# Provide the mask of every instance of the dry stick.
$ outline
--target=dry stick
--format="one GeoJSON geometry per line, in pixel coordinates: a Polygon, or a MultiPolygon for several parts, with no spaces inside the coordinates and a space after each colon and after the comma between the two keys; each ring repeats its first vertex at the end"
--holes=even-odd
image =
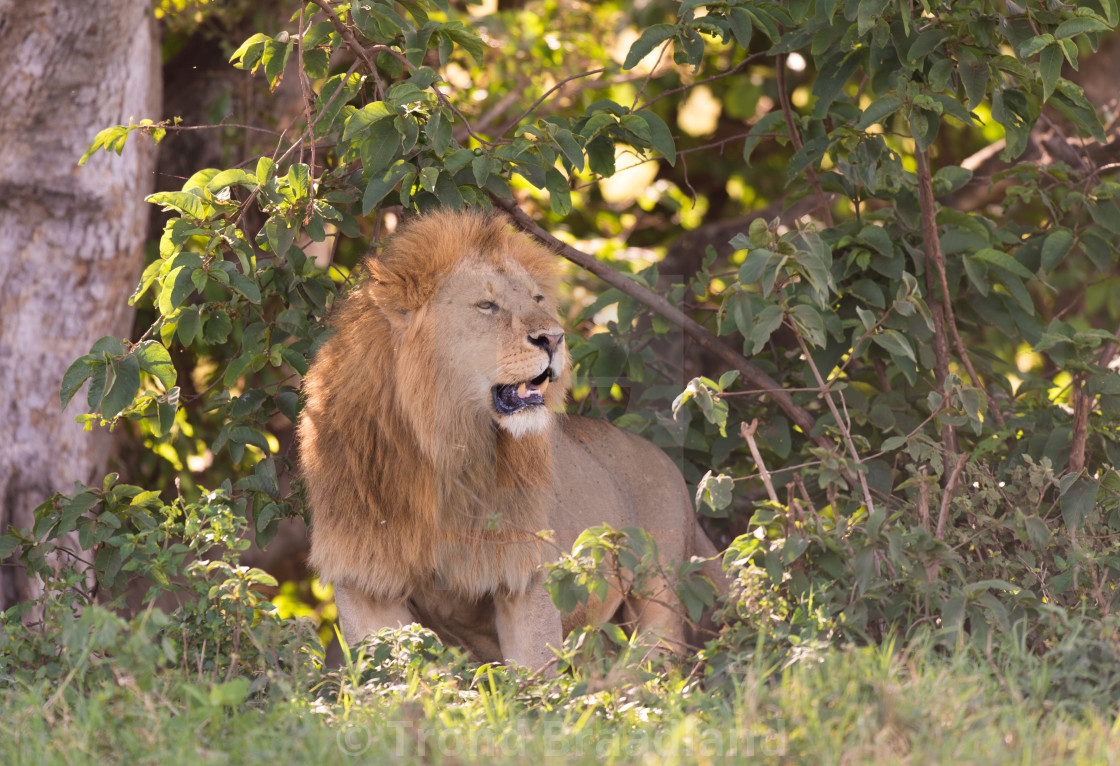
{"type": "Polygon", "coordinates": [[[740,434],[746,441],[769,497],[775,505],[781,505],[769,474],[765,466],[754,436],[758,426],[758,419],[754,418],[749,424],[745,421],[740,424],[740,434]]]}
{"type": "Polygon", "coordinates": [[[975,370],[958,332],[951,301],[943,253],[940,247],[936,221],[936,205],[933,193],[932,178],[927,150],[920,150],[915,152],[924,245],[928,268],[931,263],[935,267],[940,286],[944,316],[954,346],[972,381],[984,394],[988,403],[989,411],[999,427],[1004,426],[1004,419],[994,399],[975,370]]]}
{"type": "Polygon", "coordinates": [[[968,453],[962,453],[958,458],[956,463],[950,475],[944,491],[935,534],[935,538],[939,540],[943,539],[945,527],[947,522],[949,509],[953,494],[961,472],[968,458],[968,453]]]}
{"type": "Polygon", "coordinates": [[[493,196],[493,202],[509,214],[518,227],[570,261],[599,277],[608,284],[647,306],[679,327],[702,348],[717,356],[726,364],[739,371],[744,380],[764,391],[817,446],[831,452],[835,445],[824,436],[810,436],[816,421],[808,411],[794,403],[791,396],[776,381],[664,298],[589,255],[557,239],[544,230],[513,202],[493,196]]]}
{"type": "Polygon", "coordinates": [[[792,328],[801,350],[820,388],[820,395],[827,405],[835,421],[855,466],[855,473],[862,492],[869,517],[876,512],[861,460],[856,449],[846,420],[842,418],[833,399],[829,384],[824,380],[814,360],[801,335],[796,328],[792,328]]]}
{"type": "Polygon", "coordinates": [[[1081,472],[1085,465],[1085,457],[1087,437],[1087,424],[1089,412],[1090,398],[1084,390],[1084,376],[1079,374],[1074,379],[1072,386],[1072,402],[1073,406],[1071,454],[1069,460],[1069,470],[1076,474],[1081,472]]]}
{"type": "MultiPolygon", "coordinates": [[[[786,57],[783,53],[777,57],[776,65],[777,87],[781,109],[791,141],[796,151],[800,151],[802,146],[801,138],[793,117],[793,113],[786,87],[785,75],[786,63],[786,57]]],[[[834,228],[834,223],[830,207],[816,171],[811,164],[805,170],[817,200],[821,215],[827,227],[834,228]]]]}

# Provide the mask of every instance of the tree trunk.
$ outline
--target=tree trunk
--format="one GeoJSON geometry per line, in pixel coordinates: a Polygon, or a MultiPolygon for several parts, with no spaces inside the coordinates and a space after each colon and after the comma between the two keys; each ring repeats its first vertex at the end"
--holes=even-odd
{"type": "MultiPolygon", "coordinates": [[[[155,151],[150,139],[134,133],[120,158],[100,151],[81,169],[76,163],[99,129],[157,115],[160,104],[159,51],[147,0],[0,0],[0,221],[0,529],[31,526],[33,510],[53,492],[72,488],[74,481],[99,482],[106,469],[109,443],[107,432],[84,433],[73,417],[83,411],[84,397],[79,394],[63,414],[58,399],[64,370],[102,335],[128,336],[133,314],[125,302],[140,274],[148,216],[144,195],[152,187],[155,151]]],[[[40,586],[10,561],[0,568],[0,609],[36,595],[40,586]]]]}

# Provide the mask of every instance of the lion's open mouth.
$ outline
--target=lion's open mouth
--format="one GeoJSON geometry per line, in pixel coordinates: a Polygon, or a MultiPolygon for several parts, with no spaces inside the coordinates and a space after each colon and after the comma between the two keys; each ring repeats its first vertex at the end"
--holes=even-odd
{"type": "Polygon", "coordinates": [[[551,369],[546,368],[541,374],[531,380],[515,384],[507,384],[497,385],[492,388],[492,394],[495,410],[502,415],[510,415],[531,407],[545,405],[544,394],[550,382],[553,378],[551,369]]]}

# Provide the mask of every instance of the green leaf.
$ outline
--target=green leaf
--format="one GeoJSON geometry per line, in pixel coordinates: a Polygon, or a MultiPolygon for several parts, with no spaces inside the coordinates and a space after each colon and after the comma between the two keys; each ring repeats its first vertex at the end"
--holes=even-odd
{"type": "Polygon", "coordinates": [[[174,211],[196,220],[205,220],[207,216],[206,207],[201,199],[191,192],[179,191],[166,191],[149,195],[145,199],[148,203],[159,205],[166,211],[174,211]]]}
{"type": "Polygon", "coordinates": [[[327,135],[333,129],[335,120],[344,107],[357,93],[363,80],[356,72],[348,76],[344,74],[335,76],[327,80],[320,91],[317,106],[320,111],[318,121],[315,126],[315,135],[320,136],[327,135]]]}
{"type": "Polygon", "coordinates": [[[285,256],[295,240],[298,230],[298,225],[284,217],[281,213],[274,214],[266,221],[262,230],[272,252],[278,256],[285,256]]]}
{"type": "Polygon", "coordinates": [[[550,168],[546,171],[545,178],[546,188],[549,192],[551,209],[559,216],[566,216],[572,209],[571,194],[567,179],[555,168],[550,168]]]}
{"type": "Polygon", "coordinates": [[[909,439],[905,436],[893,436],[884,440],[881,446],[881,450],[885,452],[890,452],[898,449],[904,445],[909,439]]]}
{"type": "Polygon", "coordinates": [[[140,369],[160,380],[165,389],[169,389],[175,386],[177,375],[170,356],[166,348],[157,341],[147,341],[137,346],[133,351],[138,360],[140,369]]]}
{"type": "Polygon", "coordinates": [[[369,104],[352,114],[346,121],[343,133],[343,140],[348,141],[370,129],[375,124],[388,117],[394,117],[398,114],[384,102],[378,101],[369,104]]]}
{"type": "Polygon", "coordinates": [[[203,337],[207,342],[216,344],[225,343],[232,329],[232,323],[227,312],[220,310],[215,311],[208,311],[206,317],[204,326],[203,337]]]}
{"type": "Polygon", "coordinates": [[[462,195],[450,174],[445,172],[441,172],[438,177],[436,182],[435,193],[440,202],[444,207],[452,209],[461,209],[466,205],[462,195]]]}
{"type": "Polygon", "coordinates": [[[935,173],[933,178],[937,195],[949,194],[965,186],[973,177],[973,171],[962,167],[950,165],[941,168],[935,173]]]}
{"type": "Polygon", "coordinates": [[[679,32],[679,28],[675,25],[661,23],[654,25],[644,30],[640,37],[633,44],[628,52],[622,67],[625,71],[632,69],[658,46],[674,36],[679,32]]]}
{"type": "Polygon", "coordinates": [[[69,402],[89,377],[91,372],[90,363],[93,357],[86,355],[73,362],[63,375],[60,391],[61,408],[65,409],[69,402]]]}
{"type": "Polygon", "coordinates": [[[675,141],[671,132],[666,124],[657,114],[650,110],[644,109],[634,113],[638,117],[645,121],[648,128],[651,145],[668,161],[671,166],[675,165],[676,155],[675,141]]]}
{"type": "Polygon", "coordinates": [[[1043,100],[1047,101],[1054,92],[1060,78],[1064,57],[1060,46],[1051,46],[1042,51],[1038,67],[1043,84],[1043,100]]]}
{"type": "Polygon", "coordinates": [[[136,355],[130,354],[123,357],[116,366],[116,373],[114,381],[101,402],[101,413],[103,418],[112,419],[132,403],[140,387],[140,365],[136,355]]]}
{"type": "Polygon", "coordinates": [[[744,49],[748,49],[753,30],[751,18],[750,14],[743,9],[738,7],[731,7],[728,12],[728,21],[732,32],[738,45],[744,49]]]}
{"type": "Polygon", "coordinates": [[[87,404],[89,412],[96,412],[99,408],[109,381],[111,369],[107,361],[99,360],[91,364],[90,369],[89,386],[87,390],[87,404]]]}
{"type": "MultiPolygon", "coordinates": [[[[861,56],[850,51],[845,50],[834,54],[822,62],[820,71],[813,85],[813,93],[817,99],[812,112],[812,118],[818,120],[823,119],[827,116],[829,108],[842,91],[844,86],[851,77],[859,68],[863,60],[861,56]]],[[[863,0],[861,7],[868,0],[863,0]]]]}
{"type": "Polygon", "coordinates": [[[262,298],[260,289],[254,281],[248,277],[238,272],[233,272],[230,276],[231,287],[243,296],[253,304],[259,304],[262,298]]]}
{"type": "Polygon", "coordinates": [[[902,97],[897,94],[889,94],[871,103],[864,111],[860,119],[855,126],[855,130],[864,130],[873,125],[881,122],[888,116],[899,110],[902,105],[902,97]]]}
{"type": "Polygon", "coordinates": [[[936,27],[930,27],[920,33],[910,48],[906,55],[907,60],[912,62],[927,55],[941,46],[942,42],[949,36],[949,32],[944,29],[936,27]]]}
{"type": "Polygon", "coordinates": [[[181,344],[186,347],[192,345],[201,328],[200,313],[198,307],[187,307],[178,315],[177,331],[177,335],[181,344]]]}
{"type": "Polygon", "coordinates": [[[857,12],[857,27],[860,35],[866,34],[875,24],[883,13],[891,3],[891,0],[859,0],[857,12]]]}
{"type": "Polygon", "coordinates": [[[781,326],[784,316],[782,307],[770,304],[757,314],[755,322],[747,339],[753,343],[751,354],[757,354],[769,340],[770,336],[781,326]]]}
{"type": "Polygon", "coordinates": [[[440,173],[440,169],[434,165],[421,169],[418,178],[421,188],[431,193],[435,193],[436,182],[440,173]]]}
{"type": "Polygon", "coordinates": [[[275,162],[270,157],[261,157],[258,161],[255,173],[258,184],[265,184],[272,178],[275,166],[275,162]]]}
{"type": "Polygon", "coordinates": [[[182,266],[175,269],[165,277],[158,302],[158,308],[163,316],[169,316],[179,307],[194,290],[191,274],[194,269],[190,266],[182,266]]]}
{"type": "Polygon", "coordinates": [[[1074,240],[1072,233],[1067,229],[1062,228],[1054,230],[1047,234],[1042,247],[1040,267],[1043,273],[1049,273],[1060,263],[1061,263],[1072,248],[1074,240]]]}
{"type": "Polygon", "coordinates": [[[731,504],[734,485],[733,479],[730,475],[721,474],[713,476],[710,469],[699,482],[695,500],[697,508],[701,510],[708,508],[711,514],[725,515],[722,511],[731,504]]]}
{"type": "Polygon", "coordinates": [[[1019,45],[1018,52],[1019,57],[1023,59],[1029,59],[1055,43],[1055,39],[1053,35],[1048,33],[1032,37],[1026,40],[1019,45]]]}
{"type": "Polygon", "coordinates": [[[1085,16],[1079,16],[1063,21],[1057,28],[1054,33],[1054,38],[1060,40],[1073,37],[1080,34],[1109,31],[1110,27],[1106,24],[1098,19],[1085,16]]]}
{"type": "Polygon", "coordinates": [[[971,257],[975,259],[992,265],[1025,279],[1034,279],[1035,275],[1011,256],[995,249],[985,248],[974,253],[971,257]]]}
{"type": "Polygon", "coordinates": [[[822,348],[826,345],[826,333],[824,320],[820,313],[815,307],[805,304],[797,304],[790,312],[790,317],[795,326],[811,345],[822,348]]]}
{"type": "Polygon", "coordinates": [[[906,337],[896,330],[889,329],[879,333],[873,334],[870,339],[893,356],[900,356],[916,362],[916,356],[914,351],[906,337]]]}
{"type": "Polygon", "coordinates": [[[974,57],[962,57],[958,69],[959,74],[966,93],[967,102],[966,106],[969,111],[975,109],[985,98],[989,74],[989,68],[986,60],[978,60],[974,57]]]}
{"type": "Polygon", "coordinates": [[[217,192],[224,188],[236,185],[242,186],[248,188],[255,188],[259,182],[257,176],[240,169],[229,169],[221,172],[214,176],[209,182],[206,187],[209,192],[217,192]]]}
{"type": "Polygon", "coordinates": [[[1075,530],[1081,527],[1086,516],[1095,506],[1099,485],[1099,480],[1086,478],[1079,478],[1061,493],[1060,503],[1063,520],[1067,528],[1075,530]]]}
{"type": "Polygon", "coordinates": [[[453,138],[452,120],[444,114],[443,110],[434,110],[426,125],[427,136],[436,154],[441,155],[445,154],[451,146],[453,138]]]}
{"type": "Polygon", "coordinates": [[[411,165],[402,160],[398,160],[382,175],[371,178],[364,192],[362,202],[362,215],[368,215],[401,180],[406,174],[414,169],[411,165]]]}
{"type": "Polygon", "coordinates": [[[166,395],[157,399],[157,421],[158,427],[157,434],[161,436],[169,433],[173,426],[179,400],[179,395],[180,391],[178,387],[174,387],[168,391],[166,395]]]}
{"type": "Polygon", "coordinates": [[[557,129],[554,135],[557,144],[562,154],[575,169],[577,171],[582,171],[584,167],[584,157],[583,150],[570,131],[566,129],[557,129]]]}
{"type": "Polygon", "coordinates": [[[242,43],[231,56],[229,60],[238,69],[255,69],[262,55],[265,42],[270,41],[270,37],[262,33],[256,33],[242,43]]]}
{"type": "Polygon", "coordinates": [[[452,40],[466,50],[479,66],[483,66],[485,62],[484,52],[485,48],[483,41],[473,29],[468,28],[460,21],[453,21],[440,24],[439,33],[452,40]]]}

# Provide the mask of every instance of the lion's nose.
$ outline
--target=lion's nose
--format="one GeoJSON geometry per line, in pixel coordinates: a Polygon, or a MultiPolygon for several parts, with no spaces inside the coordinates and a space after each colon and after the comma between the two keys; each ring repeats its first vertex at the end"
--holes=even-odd
{"type": "Polygon", "coordinates": [[[556,334],[543,333],[535,334],[529,333],[528,338],[529,343],[545,350],[551,355],[558,346],[564,339],[564,334],[556,334]]]}

